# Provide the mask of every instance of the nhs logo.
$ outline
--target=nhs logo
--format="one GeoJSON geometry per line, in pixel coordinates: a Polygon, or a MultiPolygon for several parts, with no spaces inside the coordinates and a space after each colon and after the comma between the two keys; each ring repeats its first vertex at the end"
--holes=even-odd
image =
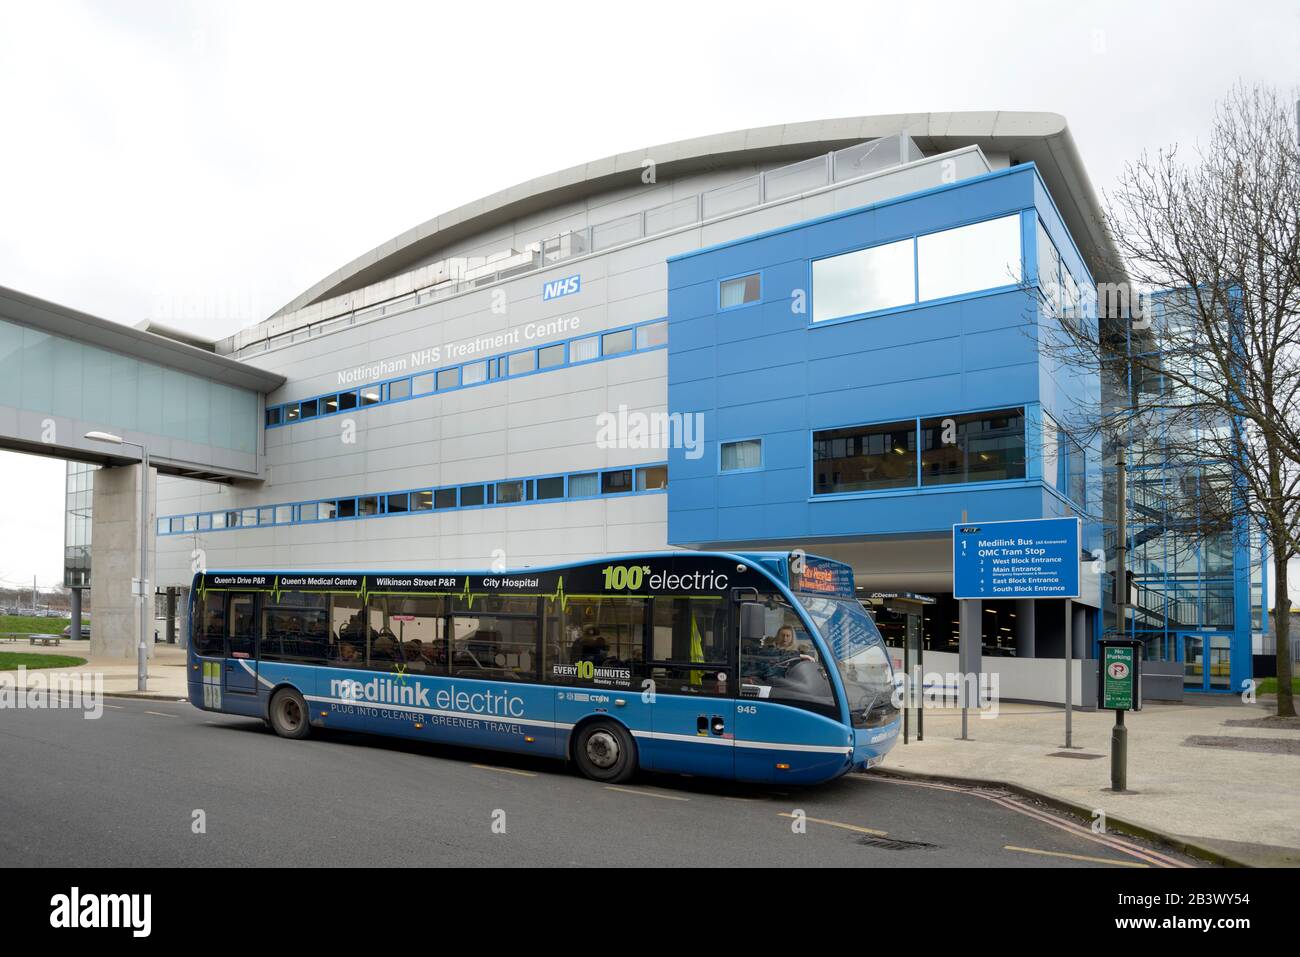
{"type": "Polygon", "coordinates": [[[565,278],[549,281],[544,284],[542,298],[543,302],[579,292],[581,284],[581,275],[574,275],[565,278]]]}

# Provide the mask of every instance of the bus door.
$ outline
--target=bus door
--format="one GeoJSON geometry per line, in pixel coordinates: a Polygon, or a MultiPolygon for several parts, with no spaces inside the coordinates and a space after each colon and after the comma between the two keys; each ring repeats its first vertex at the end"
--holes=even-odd
{"type": "Polygon", "coordinates": [[[256,593],[232,592],[228,597],[226,617],[227,633],[227,655],[223,669],[225,691],[231,693],[255,694],[257,690],[258,659],[257,650],[258,618],[257,597],[256,593]]]}
{"type": "Polygon", "coordinates": [[[652,738],[639,740],[643,766],[662,771],[730,777],[734,772],[735,674],[734,643],[731,639],[731,604],[728,597],[721,596],[657,597],[653,599],[649,676],[653,683],[652,738]]]}
{"type": "MultiPolygon", "coordinates": [[[[762,611],[762,627],[741,628],[738,700],[736,704],[736,778],[751,781],[799,781],[801,774],[817,774],[845,763],[845,730],[841,722],[826,663],[798,613],[784,600],[775,596],[765,596],[758,606],[762,611]]],[[[740,606],[743,621],[746,606],[740,606]]]]}

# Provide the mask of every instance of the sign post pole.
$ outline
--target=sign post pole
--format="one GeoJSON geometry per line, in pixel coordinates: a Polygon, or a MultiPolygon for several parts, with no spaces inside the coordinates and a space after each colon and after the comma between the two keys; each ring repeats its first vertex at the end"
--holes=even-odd
{"type": "Polygon", "coordinates": [[[1101,709],[1115,710],[1115,721],[1111,736],[1111,789],[1121,793],[1127,789],[1127,730],[1124,717],[1125,710],[1141,710],[1141,690],[1140,686],[1142,643],[1136,640],[1121,638],[1104,638],[1100,644],[1100,679],[1098,683],[1098,704],[1101,709]]]}
{"type": "Polygon", "coordinates": [[[1072,635],[1073,599],[1067,598],[1064,603],[1065,613],[1064,631],[1065,647],[1065,741],[1064,748],[1072,749],[1072,635]]]}

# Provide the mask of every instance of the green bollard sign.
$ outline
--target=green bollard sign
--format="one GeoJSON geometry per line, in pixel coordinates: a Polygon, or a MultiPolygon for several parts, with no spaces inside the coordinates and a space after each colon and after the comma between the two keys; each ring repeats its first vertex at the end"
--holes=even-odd
{"type": "Polygon", "coordinates": [[[1098,706],[1102,709],[1120,711],[1141,709],[1140,681],[1141,661],[1141,642],[1129,639],[1103,639],[1100,643],[1101,656],[1098,706]]]}

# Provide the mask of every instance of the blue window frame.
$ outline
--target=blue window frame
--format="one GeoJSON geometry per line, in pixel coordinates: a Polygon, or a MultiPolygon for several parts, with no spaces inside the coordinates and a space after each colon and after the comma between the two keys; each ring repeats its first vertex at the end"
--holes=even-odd
{"type": "Polygon", "coordinates": [[[750,274],[726,278],[719,281],[718,306],[720,311],[749,305],[761,301],[761,273],[756,272],[750,274]]]}
{"type": "Polygon", "coordinates": [[[663,492],[667,489],[668,466],[662,462],[643,465],[470,484],[459,486],[394,491],[298,503],[282,503],[221,512],[158,517],[156,534],[165,535],[263,526],[318,523],[325,521],[397,516],[420,512],[474,508],[523,506],[534,503],[663,492]]]}
{"type": "Polygon", "coordinates": [[[564,365],[566,360],[566,350],[564,342],[549,346],[541,347],[538,351],[538,358],[537,365],[538,369],[547,369],[554,368],[564,365]]]}
{"type": "Polygon", "coordinates": [[[668,470],[666,465],[655,465],[657,466],[639,467],[636,471],[636,488],[638,492],[663,490],[667,489],[668,470]]]}
{"type": "Polygon", "coordinates": [[[599,473],[594,472],[572,474],[568,476],[567,491],[567,498],[579,498],[594,497],[599,494],[599,473]]]}
{"type": "Polygon", "coordinates": [[[537,367],[537,357],[536,350],[525,350],[509,355],[507,364],[508,374],[512,376],[523,375],[535,371],[537,367]]]}
{"type": "Polygon", "coordinates": [[[471,362],[442,369],[361,386],[353,389],[269,407],[265,411],[265,428],[278,428],[306,419],[382,404],[438,394],[450,390],[492,382],[504,378],[562,369],[572,365],[618,357],[636,352],[666,348],[668,325],[665,319],[657,319],[471,362]]]}
{"type": "Polygon", "coordinates": [[[605,470],[601,475],[601,494],[607,495],[628,493],[634,490],[633,480],[634,476],[633,469],[605,470]]]}
{"type": "Polygon", "coordinates": [[[923,304],[973,297],[1018,285],[1024,270],[1024,253],[1021,232],[1021,211],[991,218],[891,240],[822,257],[809,262],[809,288],[813,291],[809,322],[813,326],[891,313],[923,304]]]}
{"type": "Polygon", "coordinates": [[[561,475],[536,479],[536,496],[538,500],[561,499],[565,497],[565,477],[561,475]]]}
{"type": "Polygon", "coordinates": [[[762,452],[763,444],[760,437],[719,443],[719,471],[726,472],[752,471],[762,468],[762,452]]]}

